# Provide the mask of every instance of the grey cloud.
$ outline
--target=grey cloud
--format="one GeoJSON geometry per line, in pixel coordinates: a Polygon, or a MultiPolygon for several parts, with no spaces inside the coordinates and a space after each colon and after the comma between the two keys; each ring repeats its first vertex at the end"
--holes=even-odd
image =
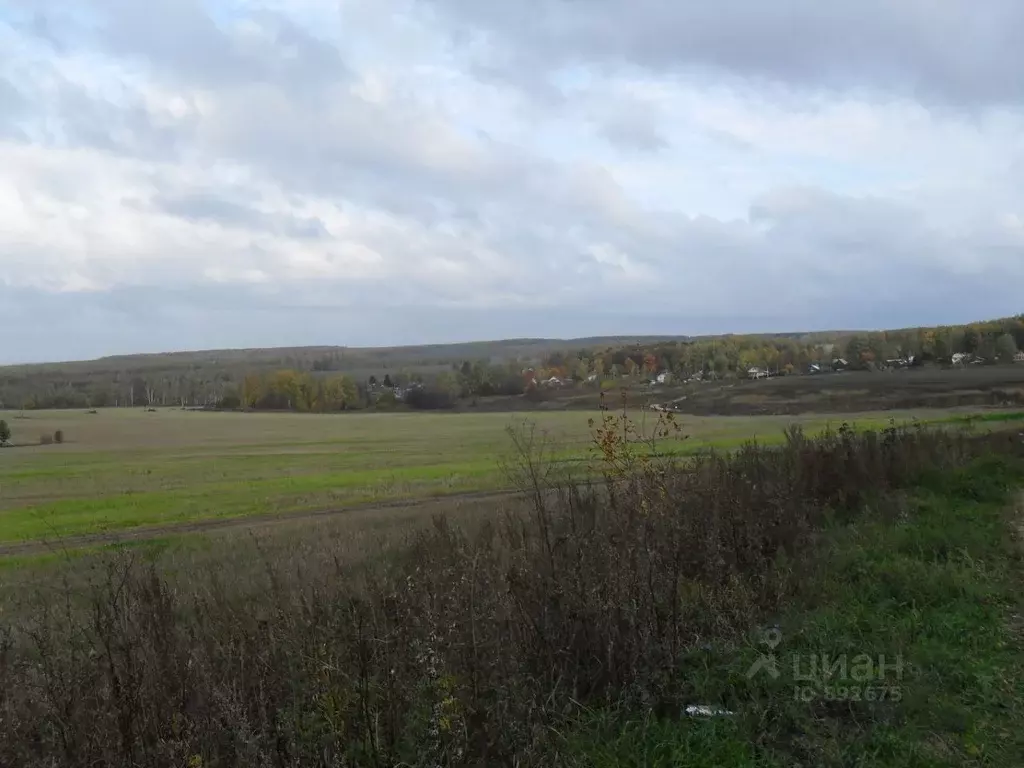
{"type": "Polygon", "coordinates": [[[338,51],[333,45],[306,32],[284,16],[268,12],[248,14],[247,20],[257,25],[258,31],[249,34],[217,26],[200,0],[88,0],[83,4],[97,20],[98,33],[92,34],[74,23],[81,13],[69,14],[69,6],[61,0],[38,0],[41,6],[34,29],[40,39],[52,39],[51,28],[59,25],[63,30],[62,43],[76,47],[95,45],[107,53],[141,60],[159,70],[165,77],[220,87],[245,83],[279,83],[300,90],[347,77],[347,70],[338,51]]]}
{"type": "Polygon", "coordinates": [[[188,142],[193,128],[186,119],[161,123],[140,99],[117,104],[92,95],[79,85],[61,78],[51,108],[51,114],[58,117],[61,142],[74,146],[83,146],[127,156],[166,159],[176,158],[182,146],[188,142]]]}
{"type": "Polygon", "coordinates": [[[608,119],[601,127],[602,134],[612,143],[622,148],[646,151],[657,151],[668,147],[668,142],[658,130],[653,119],[649,116],[644,116],[625,112],[608,119]]]}
{"type": "Polygon", "coordinates": [[[900,93],[959,105],[1016,104],[1024,97],[1024,49],[1019,44],[1019,31],[1024,28],[1024,5],[1016,0],[950,0],[946,2],[871,0],[775,0],[726,0],[712,4],[701,0],[580,0],[524,0],[514,3],[483,3],[476,0],[424,0],[431,6],[445,13],[448,23],[484,30],[514,50],[526,50],[538,65],[630,63],[658,70],[717,68],[748,79],[781,81],[801,87],[851,88],[900,93]]]}
{"type": "Polygon", "coordinates": [[[11,116],[22,110],[27,103],[24,97],[18,89],[11,83],[5,79],[0,79],[0,115],[7,116],[11,116]]]}
{"type": "Polygon", "coordinates": [[[0,137],[17,138],[22,138],[24,134],[20,124],[25,115],[28,102],[17,88],[7,80],[0,77],[0,137]]]}
{"type": "Polygon", "coordinates": [[[210,153],[248,163],[265,170],[290,189],[342,197],[419,219],[428,225],[451,218],[469,220],[494,213],[498,204],[518,209],[518,202],[550,198],[552,178],[559,171],[552,162],[540,159],[522,149],[480,136],[466,137],[409,99],[399,98],[385,105],[371,103],[347,91],[332,92],[329,102],[320,106],[314,119],[308,105],[278,92],[259,89],[227,95],[200,135],[210,153]]]}
{"type": "Polygon", "coordinates": [[[331,237],[320,218],[300,217],[284,214],[264,212],[248,205],[237,203],[213,193],[193,192],[192,193],[156,195],[151,204],[156,208],[168,214],[192,221],[207,221],[227,226],[271,233],[298,239],[322,239],[331,237]]]}

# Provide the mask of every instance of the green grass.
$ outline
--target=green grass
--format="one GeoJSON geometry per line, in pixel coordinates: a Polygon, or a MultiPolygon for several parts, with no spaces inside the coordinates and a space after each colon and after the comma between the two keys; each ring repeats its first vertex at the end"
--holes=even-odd
{"type": "MultiPolygon", "coordinates": [[[[503,488],[506,484],[498,463],[512,449],[505,428],[525,420],[522,414],[360,414],[324,415],[203,413],[175,410],[109,409],[94,415],[79,411],[30,412],[9,418],[17,447],[0,451],[0,542],[18,542],[207,520],[335,508],[382,501],[413,500],[460,492],[503,488]],[[68,443],[48,446],[30,444],[60,428],[68,443]]],[[[682,417],[681,426],[688,440],[668,441],[661,450],[682,455],[707,447],[730,449],[753,437],[764,443],[777,442],[788,424],[799,423],[812,432],[848,421],[864,428],[886,427],[890,419],[933,421],[951,418],[947,410],[834,416],[764,417],[682,417]]],[[[558,460],[579,464],[591,456],[590,412],[554,412],[529,415],[549,437],[558,460]]]]}
{"type": "Polygon", "coordinates": [[[997,411],[989,413],[975,413],[950,417],[947,421],[951,423],[1006,423],[1011,422],[1024,421],[1024,411],[997,411]]]}
{"type": "Polygon", "coordinates": [[[1024,483],[1024,466],[1004,460],[987,460],[948,476],[928,478],[909,498],[904,518],[892,520],[877,514],[854,526],[833,529],[817,576],[809,581],[797,603],[777,619],[782,639],[773,652],[779,664],[780,678],[747,672],[768,648],[757,635],[741,648],[703,650],[683,660],[680,673],[692,682],[693,702],[726,707],[736,715],[716,718],[633,718],[612,712],[585,712],[567,732],[563,744],[568,764],[596,766],[733,766],[743,768],[778,766],[1004,766],[1021,765],[1024,752],[1024,572],[1022,560],[1024,509],[1016,489],[1024,483]],[[900,675],[893,668],[866,681],[817,674],[814,681],[797,680],[793,672],[809,673],[809,655],[902,659],[900,675]],[[801,699],[806,686],[812,690],[809,701],[801,699]],[[877,701],[866,701],[868,687],[877,701]]]}

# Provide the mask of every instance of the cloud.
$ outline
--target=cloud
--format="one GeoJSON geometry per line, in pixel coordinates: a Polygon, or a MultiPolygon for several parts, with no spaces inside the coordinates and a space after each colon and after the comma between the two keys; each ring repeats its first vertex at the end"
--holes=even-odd
{"type": "Polygon", "coordinates": [[[1017,31],[1024,26],[1024,6],[1014,0],[991,0],[982,5],[966,0],[950,0],[939,4],[922,0],[893,3],[886,0],[783,0],[767,3],[756,0],[728,0],[711,4],[698,0],[640,0],[628,3],[617,0],[526,0],[516,3],[479,3],[474,0],[427,0],[454,28],[485,31],[496,47],[531,53],[514,59],[553,68],[584,63],[627,63],[658,71],[697,71],[711,68],[740,77],[807,88],[867,89],[971,107],[992,104],[1017,104],[1024,95],[1024,52],[1017,43],[1017,31]]]}
{"type": "MultiPolygon", "coordinates": [[[[33,329],[5,323],[0,358],[61,357],[153,349],[312,343],[387,344],[498,337],[767,330],[964,320],[1020,310],[1014,286],[1024,280],[1024,200],[1018,178],[1024,159],[1024,116],[1013,100],[1017,72],[985,74],[970,45],[931,50],[932,37],[960,18],[954,2],[925,18],[915,2],[875,8],[877,19],[843,4],[715,6],[642,0],[639,10],[605,0],[579,3],[466,4],[450,0],[308,0],[159,0],[141,5],[123,0],[39,0],[32,13],[0,18],[0,275],[6,312],[30,312],[33,329]],[[951,56],[966,62],[958,84],[941,75],[951,56]],[[833,35],[850,30],[859,54],[833,35]],[[891,36],[904,54],[886,53],[891,36]]],[[[1014,7],[994,2],[964,27],[1002,56],[997,38],[1014,7]]]]}
{"type": "Polygon", "coordinates": [[[160,195],[152,201],[156,209],[192,222],[214,222],[225,226],[277,234],[296,239],[318,239],[330,237],[323,223],[318,217],[299,217],[264,211],[242,204],[236,203],[215,194],[195,192],[178,195],[160,195]]]}

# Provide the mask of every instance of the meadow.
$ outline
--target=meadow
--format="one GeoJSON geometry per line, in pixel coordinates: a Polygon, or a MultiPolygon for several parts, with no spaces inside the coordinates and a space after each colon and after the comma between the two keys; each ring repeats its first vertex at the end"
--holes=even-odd
{"type": "MultiPolygon", "coordinates": [[[[278,413],[230,413],[138,408],[86,411],[31,411],[7,414],[15,446],[0,451],[0,554],[24,550],[27,543],[86,536],[102,538],[134,530],[156,535],[224,522],[421,503],[425,500],[501,491],[509,486],[501,466],[513,450],[508,430],[529,421],[544,435],[556,460],[583,466],[594,456],[591,420],[598,412],[563,411],[520,415],[504,413],[454,414],[390,413],[321,415],[278,413]],[[63,444],[39,445],[39,438],[60,429],[65,437],[63,444]]],[[[752,438],[766,444],[779,441],[786,426],[798,424],[811,433],[848,421],[864,428],[885,426],[890,420],[932,422],[967,416],[971,411],[917,410],[858,414],[854,416],[818,415],[718,417],[686,416],[678,434],[661,443],[667,453],[692,453],[708,447],[730,449],[752,438]]],[[[655,423],[654,414],[633,414],[641,427],[655,423]]]]}
{"type": "MultiPolygon", "coordinates": [[[[200,537],[162,535],[139,545],[60,560],[48,569],[0,569],[0,765],[283,766],[587,766],[780,768],[784,766],[1008,766],[1024,755],[1024,634],[1020,633],[1024,448],[1015,412],[985,413],[985,433],[960,429],[968,414],[915,414],[948,423],[944,429],[887,426],[879,431],[841,429],[816,438],[792,429],[778,447],[746,445],[735,450],[650,461],[625,439],[605,440],[604,484],[557,482],[494,514],[479,498],[459,506],[446,497],[396,508],[349,508],[345,514],[286,518],[265,538],[225,528],[200,537]],[[767,658],[781,660],[775,674],[757,671],[767,658]],[[394,534],[391,547],[376,546],[377,534],[394,534]]],[[[365,430],[366,440],[398,424],[422,430],[417,457],[451,450],[467,462],[474,450],[493,463],[503,450],[500,436],[471,438],[489,422],[453,417],[286,418],[176,413],[162,442],[138,427],[165,414],[123,414],[109,432],[108,456],[171,465],[170,456],[287,455],[300,443],[359,446],[313,430],[365,430]]],[[[779,423],[739,419],[686,423],[695,445],[726,445],[779,423]]],[[[70,465],[96,456],[80,441],[64,445],[5,449],[5,459],[64,456],[70,465]]],[[[562,415],[556,454],[584,450],[589,428],[562,415]]]]}

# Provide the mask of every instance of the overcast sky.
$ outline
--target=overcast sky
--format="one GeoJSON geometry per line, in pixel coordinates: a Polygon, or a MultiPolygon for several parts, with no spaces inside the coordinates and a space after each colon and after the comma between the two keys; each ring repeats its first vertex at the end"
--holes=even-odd
{"type": "Polygon", "coordinates": [[[514,0],[0,0],[0,361],[67,359],[135,351],[310,344],[383,345],[511,337],[654,333],[676,334],[915,325],[978,319],[1024,311],[1024,12],[1021,0],[514,0]]]}

